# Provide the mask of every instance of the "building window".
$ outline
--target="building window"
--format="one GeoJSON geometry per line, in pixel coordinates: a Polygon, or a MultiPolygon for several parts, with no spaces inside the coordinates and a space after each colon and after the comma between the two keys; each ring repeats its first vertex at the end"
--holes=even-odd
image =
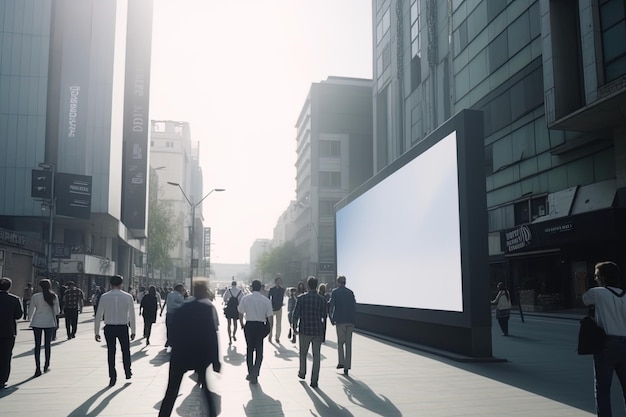
{"type": "Polygon", "coordinates": [[[165,123],[163,122],[155,122],[153,125],[153,132],[157,132],[161,133],[165,132],[165,123]]]}
{"type": "Polygon", "coordinates": [[[411,27],[411,91],[415,90],[422,80],[421,73],[421,49],[420,26],[420,0],[414,0],[411,5],[410,11],[411,27]]]}
{"type": "Polygon", "coordinates": [[[547,214],[547,199],[545,195],[541,197],[539,197],[518,202],[514,204],[514,208],[515,224],[517,225],[530,223],[536,219],[547,214]]]}
{"type": "Polygon", "coordinates": [[[341,177],[340,172],[319,171],[319,186],[322,187],[336,188],[340,187],[341,183],[341,177]]]}
{"type": "Polygon", "coordinates": [[[340,157],[340,142],[336,140],[320,140],[319,145],[319,155],[323,157],[340,157]]]}
{"type": "Polygon", "coordinates": [[[334,216],[335,212],[334,211],[334,207],[338,202],[338,200],[319,200],[319,211],[320,217],[325,217],[334,216]]]}
{"type": "Polygon", "coordinates": [[[390,28],[390,9],[388,8],[385,12],[382,18],[378,23],[376,32],[377,38],[376,37],[377,44],[379,44],[390,28]]]}
{"type": "Polygon", "coordinates": [[[601,0],[600,5],[600,14],[604,76],[607,83],[615,80],[626,74],[626,42],[623,41],[626,39],[626,0],[601,0]]]}

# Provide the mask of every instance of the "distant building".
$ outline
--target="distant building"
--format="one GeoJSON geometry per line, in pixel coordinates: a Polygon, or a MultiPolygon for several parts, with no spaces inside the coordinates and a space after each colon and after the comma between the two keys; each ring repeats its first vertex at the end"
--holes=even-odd
{"type": "Polygon", "coordinates": [[[252,245],[250,249],[250,266],[253,271],[255,271],[257,267],[257,263],[262,256],[267,253],[270,248],[270,239],[256,239],[252,245]]]}
{"type": "Polygon", "coordinates": [[[289,208],[295,209],[294,238],[295,245],[301,256],[298,261],[296,274],[302,279],[311,274],[330,279],[336,275],[334,205],[341,199],[372,176],[373,170],[372,137],[372,80],[340,77],[330,77],[324,81],[312,84],[297,121],[296,199],[296,203],[289,208]]]}

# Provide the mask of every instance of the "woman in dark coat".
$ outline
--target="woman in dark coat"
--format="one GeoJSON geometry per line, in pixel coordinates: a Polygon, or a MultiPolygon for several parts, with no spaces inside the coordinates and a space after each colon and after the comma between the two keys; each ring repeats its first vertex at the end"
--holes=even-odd
{"type": "Polygon", "coordinates": [[[156,294],[156,290],[155,286],[151,285],[148,290],[148,292],[142,299],[140,306],[140,315],[142,315],[144,320],[144,332],[143,334],[146,339],[146,345],[149,345],[150,343],[151,328],[153,323],[156,322],[157,310],[160,306],[159,305],[159,301],[156,294]]]}

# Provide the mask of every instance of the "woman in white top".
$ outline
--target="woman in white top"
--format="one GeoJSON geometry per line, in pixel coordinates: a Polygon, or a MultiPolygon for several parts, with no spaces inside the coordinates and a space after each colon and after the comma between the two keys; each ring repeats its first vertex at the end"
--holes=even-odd
{"type": "Polygon", "coordinates": [[[51,289],[51,284],[48,279],[44,279],[39,282],[42,291],[33,295],[31,299],[31,309],[33,312],[30,326],[33,330],[35,343],[35,347],[34,351],[35,355],[36,369],[34,377],[41,376],[40,357],[42,331],[44,335],[44,345],[45,355],[44,372],[48,372],[50,363],[51,343],[54,331],[57,325],[57,316],[60,312],[59,300],[57,296],[51,289]]]}
{"type": "Polygon", "coordinates": [[[491,301],[491,305],[496,305],[496,317],[498,321],[500,327],[502,331],[503,336],[509,336],[509,328],[508,324],[510,315],[511,303],[511,297],[509,292],[506,288],[503,282],[498,282],[498,293],[495,299],[491,301]]]}

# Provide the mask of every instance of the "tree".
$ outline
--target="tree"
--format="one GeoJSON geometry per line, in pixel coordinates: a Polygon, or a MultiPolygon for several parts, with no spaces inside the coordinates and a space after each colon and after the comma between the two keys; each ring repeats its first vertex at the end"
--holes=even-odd
{"type": "Polygon", "coordinates": [[[177,240],[175,217],[169,205],[158,198],[159,189],[158,182],[158,178],[155,174],[151,173],[150,183],[149,200],[148,235],[148,262],[152,264],[153,270],[158,269],[167,272],[171,270],[173,266],[169,253],[175,247],[177,240]]]}
{"type": "Polygon", "coordinates": [[[283,245],[268,251],[261,255],[256,266],[257,275],[264,277],[271,277],[270,280],[279,272],[283,278],[283,284],[286,286],[296,286],[298,278],[297,274],[293,274],[290,265],[294,263],[299,257],[297,250],[293,241],[288,241],[283,245]]]}

